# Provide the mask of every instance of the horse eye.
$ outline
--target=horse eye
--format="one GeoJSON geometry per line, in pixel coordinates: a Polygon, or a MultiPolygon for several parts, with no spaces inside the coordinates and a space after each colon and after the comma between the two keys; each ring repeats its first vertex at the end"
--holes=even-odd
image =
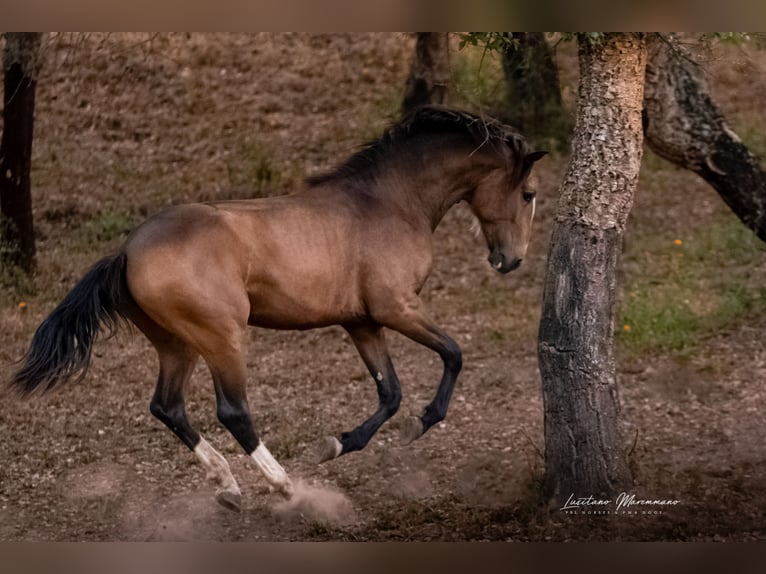
{"type": "Polygon", "coordinates": [[[535,193],[530,191],[523,191],[522,196],[523,200],[528,203],[532,201],[535,197],[535,193]]]}

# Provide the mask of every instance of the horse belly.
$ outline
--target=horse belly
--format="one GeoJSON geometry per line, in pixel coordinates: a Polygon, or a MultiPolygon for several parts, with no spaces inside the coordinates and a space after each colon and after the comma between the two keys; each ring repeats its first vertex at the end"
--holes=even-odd
{"type": "Polygon", "coordinates": [[[249,321],[250,325],[279,329],[308,329],[347,322],[363,314],[363,305],[356,294],[358,290],[352,278],[319,276],[303,273],[291,278],[286,277],[283,272],[280,282],[260,281],[248,288],[251,307],[249,321]]]}

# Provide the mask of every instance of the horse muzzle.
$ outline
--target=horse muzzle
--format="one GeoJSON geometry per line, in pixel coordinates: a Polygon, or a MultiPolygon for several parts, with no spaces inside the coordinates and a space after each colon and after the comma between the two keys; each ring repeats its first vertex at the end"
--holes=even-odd
{"type": "Polygon", "coordinates": [[[500,273],[505,274],[518,268],[522,262],[522,258],[515,258],[510,260],[500,251],[495,249],[489,254],[488,260],[491,266],[500,273]]]}

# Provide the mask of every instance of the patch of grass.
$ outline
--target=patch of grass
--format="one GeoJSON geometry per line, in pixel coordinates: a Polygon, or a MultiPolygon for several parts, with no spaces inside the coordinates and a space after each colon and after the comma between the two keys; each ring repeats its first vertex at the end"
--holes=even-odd
{"type": "Polygon", "coordinates": [[[229,183],[232,187],[244,187],[252,190],[252,196],[256,197],[270,194],[269,191],[276,187],[282,182],[283,176],[281,168],[273,158],[268,149],[257,143],[245,143],[239,151],[227,162],[226,167],[229,183]]]}
{"type": "Polygon", "coordinates": [[[618,324],[618,339],[626,349],[636,354],[652,350],[667,352],[679,352],[692,347],[696,342],[700,329],[699,317],[689,306],[688,300],[684,299],[688,293],[674,288],[665,288],[659,289],[648,286],[631,291],[619,314],[621,318],[618,324]]]}
{"type": "Polygon", "coordinates": [[[16,266],[4,264],[0,264],[0,306],[19,306],[20,313],[24,311],[26,306],[26,300],[37,295],[38,289],[34,278],[34,274],[29,274],[25,272],[20,268],[16,266]]]}
{"type": "Polygon", "coordinates": [[[497,329],[492,329],[489,334],[489,338],[494,341],[503,342],[507,340],[509,335],[506,331],[497,329]]]}
{"type": "MultiPolygon", "coordinates": [[[[7,290],[11,293],[9,300],[16,298],[20,295],[25,294],[30,294],[34,291],[33,286],[34,284],[29,274],[25,272],[19,267],[10,263],[0,260],[0,287],[3,291],[7,290]]],[[[0,253],[2,253],[2,243],[0,243],[0,253]]]]}
{"type": "Polygon", "coordinates": [[[682,244],[690,260],[708,267],[725,268],[733,263],[741,265],[751,265],[755,257],[766,254],[766,245],[738,219],[734,215],[729,214],[719,223],[701,230],[687,241],[682,244]]]}
{"type": "Polygon", "coordinates": [[[133,228],[136,222],[136,217],[132,212],[117,210],[109,210],[99,214],[83,226],[82,231],[82,241],[88,246],[92,246],[95,244],[108,243],[120,238],[125,238],[133,228]]]}
{"type": "Polygon", "coordinates": [[[621,293],[617,316],[617,339],[623,351],[634,356],[656,351],[670,353],[679,358],[687,357],[705,337],[723,329],[736,326],[750,316],[766,314],[766,290],[753,272],[754,267],[766,264],[766,246],[734,216],[730,215],[703,229],[697,229],[684,239],[661,234],[637,240],[632,246],[628,256],[640,261],[641,276],[628,277],[621,293]]]}

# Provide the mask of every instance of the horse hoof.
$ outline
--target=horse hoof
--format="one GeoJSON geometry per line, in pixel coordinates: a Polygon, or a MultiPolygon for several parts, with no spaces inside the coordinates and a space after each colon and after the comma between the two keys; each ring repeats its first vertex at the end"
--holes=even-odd
{"type": "Polygon", "coordinates": [[[414,416],[408,416],[402,423],[400,430],[400,440],[403,445],[407,445],[417,439],[424,434],[424,428],[420,417],[414,416]]]}
{"type": "Polygon", "coordinates": [[[288,481],[279,488],[279,492],[286,500],[290,500],[293,498],[295,491],[292,483],[288,478],[288,481]]]}
{"type": "Polygon", "coordinates": [[[241,512],[242,509],[241,504],[241,493],[223,490],[216,493],[216,501],[222,506],[228,510],[236,512],[241,512]]]}
{"type": "Polygon", "coordinates": [[[318,464],[337,458],[342,453],[342,444],[338,439],[332,436],[328,436],[321,440],[318,447],[316,460],[318,464]]]}
{"type": "Polygon", "coordinates": [[[280,484],[270,484],[268,487],[268,493],[271,494],[277,493],[287,500],[291,500],[294,495],[295,491],[291,481],[288,479],[286,483],[280,484]]]}

